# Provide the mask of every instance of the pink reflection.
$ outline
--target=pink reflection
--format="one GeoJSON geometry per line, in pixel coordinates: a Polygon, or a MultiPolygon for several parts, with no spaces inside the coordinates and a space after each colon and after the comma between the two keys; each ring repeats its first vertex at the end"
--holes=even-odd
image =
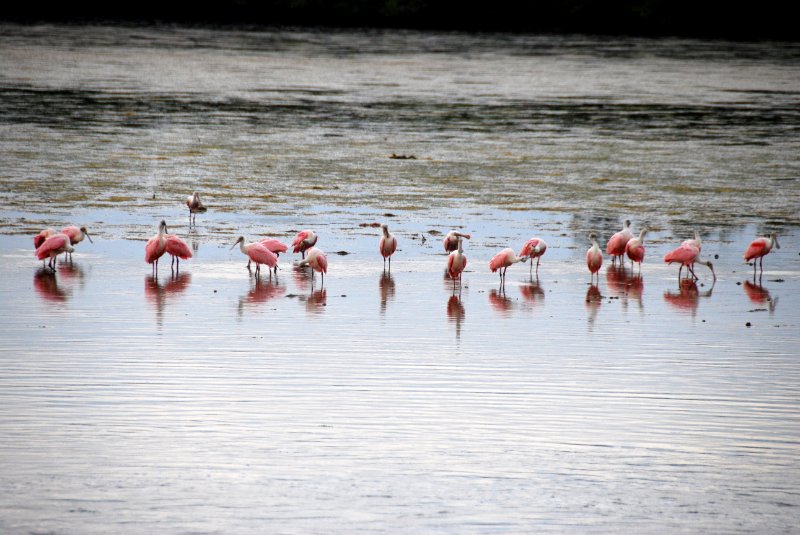
{"type": "Polygon", "coordinates": [[[72,293],[66,291],[62,288],[60,288],[56,277],[56,273],[46,267],[38,269],[35,273],[33,281],[34,287],[39,296],[48,301],[57,302],[65,302],[72,293]]]}
{"type": "Polygon", "coordinates": [[[459,296],[455,295],[451,295],[448,300],[447,305],[447,314],[448,322],[456,326],[456,337],[460,338],[461,327],[465,317],[465,308],[459,296]]]}
{"type": "Polygon", "coordinates": [[[587,318],[590,331],[593,327],[602,302],[602,295],[600,291],[599,286],[595,284],[591,284],[587,290],[585,297],[585,306],[587,310],[587,318]]]}
{"type": "Polygon", "coordinates": [[[760,284],[755,283],[748,280],[742,285],[747,296],[753,304],[762,306],[766,305],[770,313],[773,313],[778,300],[778,298],[772,298],[770,292],[760,284]]]}
{"type": "Polygon", "coordinates": [[[320,314],[325,310],[327,303],[327,290],[323,288],[312,292],[310,296],[306,300],[306,311],[313,314],[320,314]]]}
{"type": "Polygon", "coordinates": [[[710,297],[712,294],[713,286],[705,292],[701,292],[698,287],[695,280],[691,279],[681,279],[679,282],[679,287],[677,292],[671,291],[665,291],[663,295],[665,302],[677,310],[690,313],[694,317],[696,313],[699,303],[701,297],[710,297]]]}
{"type": "Polygon", "coordinates": [[[545,293],[538,278],[520,286],[520,292],[525,300],[535,305],[542,303],[545,297],[545,293]]]}
{"type": "Polygon", "coordinates": [[[387,272],[383,272],[379,280],[379,286],[381,302],[380,307],[381,313],[385,313],[388,302],[394,298],[395,292],[395,283],[391,274],[387,272]]]}
{"type": "Polygon", "coordinates": [[[489,295],[489,301],[491,306],[498,312],[506,316],[513,308],[513,303],[511,299],[506,296],[504,288],[499,289],[491,289],[489,295]]]}

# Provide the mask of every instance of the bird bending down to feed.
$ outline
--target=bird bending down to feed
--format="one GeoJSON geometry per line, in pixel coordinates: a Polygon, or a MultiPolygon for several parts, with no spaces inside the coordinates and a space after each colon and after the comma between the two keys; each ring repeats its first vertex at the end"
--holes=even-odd
{"type": "Polygon", "coordinates": [[[508,267],[515,263],[527,261],[527,257],[518,257],[511,248],[506,248],[494,256],[489,262],[489,266],[492,272],[500,271],[501,287],[505,281],[505,275],[508,267]]]}
{"type": "Polygon", "coordinates": [[[170,234],[165,235],[166,247],[165,251],[172,256],[171,269],[177,260],[176,270],[179,270],[179,265],[180,259],[186,260],[193,257],[192,252],[188,245],[176,235],[170,234]]]}
{"type": "Polygon", "coordinates": [[[467,259],[463,252],[462,238],[459,236],[457,243],[457,249],[449,254],[448,259],[448,272],[453,282],[453,289],[455,292],[456,283],[457,279],[460,287],[461,283],[461,276],[467,264],[467,259]]]}
{"type": "Polygon", "coordinates": [[[612,263],[615,263],[617,257],[620,257],[620,260],[624,262],[625,247],[627,244],[633,237],[630,227],[631,223],[630,220],[626,219],[623,226],[622,230],[612,235],[607,244],[606,251],[612,258],[612,263]]]}
{"type": "Polygon", "coordinates": [[[776,234],[772,233],[769,237],[760,237],[752,241],[743,256],[743,257],[746,262],[753,260],[754,274],[754,278],[756,271],[756,260],[757,258],[760,268],[760,273],[763,273],[763,257],[770,253],[773,248],[780,249],[776,234]]]}
{"type": "Polygon", "coordinates": [[[533,258],[536,258],[536,272],[538,276],[538,269],[541,256],[544,254],[547,248],[547,243],[540,238],[534,237],[527,241],[524,245],[519,254],[520,257],[527,257],[531,259],[530,270],[528,271],[533,271],[533,258]]]}
{"type": "Polygon", "coordinates": [[[592,232],[589,236],[592,246],[587,250],[586,257],[587,266],[591,274],[592,282],[596,273],[599,284],[599,273],[598,273],[603,261],[603,257],[602,252],[596,240],[597,238],[596,233],[592,232]]]}
{"type": "Polygon", "coordinates": [[[312,230],[304,230],[297,233],[292,243],[293,252],[296,253],[300,252],[303,258],[305,258],[305,252],[316,244],[318,237],[312,230]]]}
{"type": "Polygon", "coordinates": [[[166,237],[167,231],[166,221],[162,220],[159,225],[159,230],[157,234],[149,239],[145,247],[145,261],[153,266],[153,275],[157,275],[158,260],[166,251],[166,245],[167,241],[166,237]]]}
{"type": "Polygon", "coordinates": [[[326,274],[328,265],[326,254],[321,250],[312,246],[307,252],[306,257],[298,263],[301,266],[309,265],[312,269],[312,288],[313,286],[313,271],[316,271],[320,273],[322,278],[322,283],[324,286],[324,274],[326,274]]]}
{"type": "Polygon", "coordinates": [[[192,195],[188,197],[185,204],[186,204],[189,210],[189,217],[190,227],[196,224],[196,213],[204,213],[207,211],[207,207],[203,204],[200,198],[199,193],[195,191],[192,195]]]}
{"type": "Polygon", "coordinates": [[[56,271],[56,257],[62,253],[72,253],[74,249],[71,245],[70,238],[66,234],[60,233],[49,237],[37,248],[35,253],[37,258],[41,260],[49,258],[48,266],[54,271],[56,271]]]}
{"type": "Polygon", "coordinates": [[[664,257],[664,262],[669,264],[676,262],[681,264],[678,275],[680,280],[683,267],[686,266],[688,271],[694,279],[699,279],[693,269],[695,263],[704,264],[711,270],[714,281],[717,281],[712,262],[699,259],[700,250],[695,240],[685,240],[680,246],[669,252],[664,257]]]}
{"type": "Polygon", "coordinates": [[[389,233],[388,225],[382,223],[381,227],[383,235],[381,237],[379,243],[379,250],[384,260],[384,270],[386,270],[386,261],[388,258],[389,264],[389,272],[391,269],[391,257],[396,250],[397,246],[397,242],[396,237],[389,233]]]}
{"type": "Polygon", "coordinates": [[[625,252],[633,264],[638,263],[639,265],[639,273],[641,273],[641,266],[645,253],[645,249],[643,241],[646,233],[648,232],[647,229],[642,229],[638,237],[633,238],[629,240],[625,247],[625,252]]]}
{"type": "MultiPolygon", "coordinates": [[[[278,262],[278,258],[276,254],[271,251],[259,242],[254,242],[246,243],[244,237],[240,236],[231,248],[231,250],[237,245],[239,245],[240,251],[248,257],[248,259],[256,264],[256,276],[260,275],[260,264],[266,264],[270,268],[276,267],[278,262]]],[[[248,262],[248,270],[250,266],[250,262],[248,262]]]]}
{"type": "MultiPolygon", "coordinates": [[[[71,243],[73,247],[79,243],[85,238],[89,240],[90,243],[93,243],[92,239],[88,232],[87,228],[85,226],[79,227],[72,225],[63,228],[60,232],[66,235],[70,238],[71,243]]],[[[71,259],[71,251],[70,254],[70,261],[71,259]]]]}
{"type": "Polygon", "coordinates": [[[455,231],[451,231],[443,238],[443,244],[445,251],[449,253],[458,249],[459,245],[459,238],[471,239],[471,235],[462,233],[455,231]]]}

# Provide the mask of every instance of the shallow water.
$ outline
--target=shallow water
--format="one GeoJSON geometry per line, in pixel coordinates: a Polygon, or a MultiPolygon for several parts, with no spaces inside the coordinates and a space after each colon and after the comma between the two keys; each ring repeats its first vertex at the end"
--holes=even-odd
{"type": "Polygon", "coordinates": [[[0,529],[3,533],[482,532],[787,533],[798,524],[800,456],[798,161],[798,49],[795,45],[444,34],[257,32],[176,29],[0,26],[0,181],[2,185],[0,382],[0,529]],[[239,250],[228,250],[238,235],[290,238],[300,228],[315,228],[331,265],[323,286],[282,256],[278,277],[253,279],[239,250]],[[589,230],[607,239],[625,216],[651,228],[641,277],[603,267],[598,286],[590,286],[583,259],[589,230]],[[87,224],[96,242],[78,244],[73,261],[48,274],[33,257],[30,237],[42,227],[87,224]],[[196,252],[174,276],[163,262],[155,280],[143,260],[144,243],[162,217],[196,252]],[[716,284],[700,266],[698,285],[678,285],[677,270],[658,261],[697,226],[703,233],[705,256],[715,262],[716,284]],[[518,247],[533,234],[550,243],[536,279],[526,264],[511,266],[504,292],[485,264],[501,247],[518,247]],[[472,234],[461,293],[445,277],[440,235],[455,227],[472,234]],[[740,258],[753,236],[778,228],[782,248],[768,255],[760,280],[740,258]],[[389,276],[382,274],[375,221],[388,221],[401,243],[389,276]],[[197,188],[211,207],[190,231],[182,199],[197,188]]]}

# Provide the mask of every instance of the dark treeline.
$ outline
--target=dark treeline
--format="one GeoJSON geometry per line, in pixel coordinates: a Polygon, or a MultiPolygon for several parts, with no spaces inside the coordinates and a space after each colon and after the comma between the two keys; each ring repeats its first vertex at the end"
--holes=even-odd
{"type": "Polygon", "coordinates": [[[271,26],[313,26],[351,28],[360,27],[479,31],[541,32],[713,37],[737,39],[780,39],[796,41],[800,35],[791,8],[794,3],[783,0],[752,0],[746,3],[714,0],[480,0],[220,0],[216,1],[150,0],[97,3],[83,0],[42,2],[30,0],[7,5],[0,14],[0,18],[25,22],[49,21],[80,22],[114,21],[271,26]]]}

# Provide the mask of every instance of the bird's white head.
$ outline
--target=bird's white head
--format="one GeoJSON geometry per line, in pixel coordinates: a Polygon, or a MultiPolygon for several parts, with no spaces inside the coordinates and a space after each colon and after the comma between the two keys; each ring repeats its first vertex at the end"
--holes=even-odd
{"type": "Polygon", "coordinates": [[[81,227],[80,228],[81,232],[84,234],[91,244],[93,242],[88,232],[87,227],[83,226],[81,227]]]}
{"type": "Polygon", "coordinates": [[[245,239],[244,236],[239,236],[235,243],[234,243],[230,249],[231,250],[235,247],[240,244],[244,244],[245,239]]]}
{"type": "Polygon", "coordinates": [[[776,249],[780,249],[780,246],[777,239],[777,235],[776,233],[772,233],[770,236],[770,237],[773,242],[776,249]]]}

